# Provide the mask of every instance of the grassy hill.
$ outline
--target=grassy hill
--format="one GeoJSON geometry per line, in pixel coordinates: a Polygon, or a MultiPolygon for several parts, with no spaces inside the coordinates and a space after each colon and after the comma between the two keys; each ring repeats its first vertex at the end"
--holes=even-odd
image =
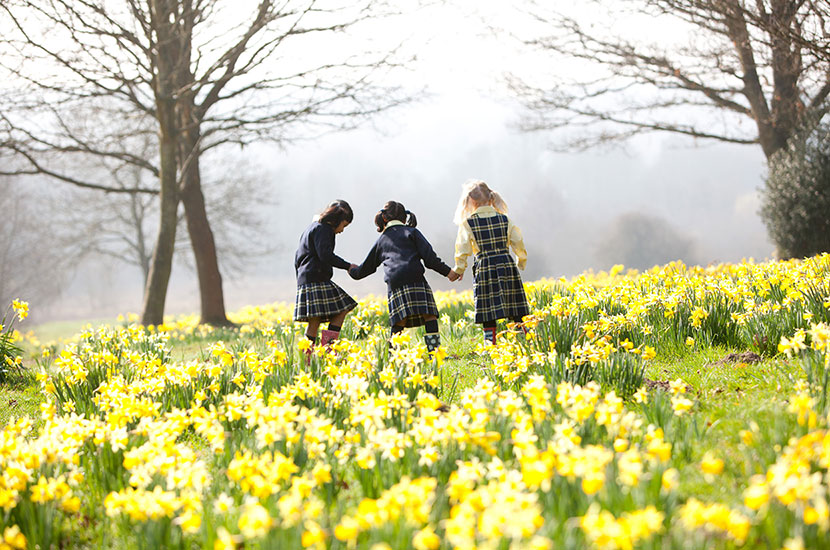
{"type": "Polygon", "coordinates": [[[521,325],[501,324],[497,346],[485,345],[479,327],[472,322],[472,293],[437,293],[443,346],[434,357],[427,354],[418,328],[389,342],[385,303],[375,298],[362,300],[333,346],[305,352],[304,325],[290,323],[291,304],[248,307],[232,315],[236,330],[200,326],[194,316],[171,318],[163,326],[146,328],[124,322],[79,330],[67,343],[39,348],[67,327],[51,327],[25,344],[24,370],[12,370],[0,386],[1,403],[0,484],[0,533],[18,528],[30,545],[172,548],[586,548],[828,548],[829,437],[827,429],[830,256],[801,261],[692,267],[676,263],[645,272],[587,274],[570,281],[538,281],[525,285],[534,314],[521,325]]]}

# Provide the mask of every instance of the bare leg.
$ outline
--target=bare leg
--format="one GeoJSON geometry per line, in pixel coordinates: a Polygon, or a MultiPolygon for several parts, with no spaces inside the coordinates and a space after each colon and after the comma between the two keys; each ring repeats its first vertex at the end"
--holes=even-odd
{"type": "Polygon", "coordinates": [[[316,339],[319,329],[321,322],[321,318],[317,317],[318,318],[311,318],[308,320],[308,324],[306,332],[306,335],[314,339],[316,339]]]}
{"type": "Polygon", "coordinates": [[[329,323],[337,326],[341,328],[349,311],[344,311],[339,313],[330,319],[329,323]]]}

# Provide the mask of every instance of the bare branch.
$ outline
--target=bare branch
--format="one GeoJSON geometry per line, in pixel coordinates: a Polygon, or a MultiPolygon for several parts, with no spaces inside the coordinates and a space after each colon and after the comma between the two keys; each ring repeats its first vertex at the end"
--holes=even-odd
{"type": "Polygon", "coordinates": [[[154,189],[139,187],[129,189],[107,186],[90,182],[84,181],[72,176],[52,170],[42,165],[36,158],[36,156],[16,143],[8,142],[0,142],[0,149],[4,149],[12,151],[24,159],[28,164],[30,168],[8,169],[4,169],[0,170],[0,175],[5,176],[30,176],[45,175],[64,182],[72,184],[79,187],[114,193],[135,193],[158,194],[158,190],[154,189]]]}
{"type": "Polygon", "coordinates": [[[609,10],[608,25],[604,27],[597,16],[584,25],[574,17],[546,10],[542,3],[534,2],[527,14],[535,25],[551,29],[536,36],[516,36],[526,46],[560,60],[579,60],[592,74],[569,83],[561,76],[552,83],[535,84],[532,78],[510,75],[507,81],[533,115],[525,118],[523,129],[566,130],[566,124],[578,124],[588,130],[592,125],[599,142],[626,137],[642,131],[661,131],[738,143],[760,144],[768,157],[781,148],[811,111],[822,109],[830,92],[830,46],[825,23],[829,11],[826,3],[807,0],[628,0],[624,5],[604,0],[598,0],[593,15],[609,10]],[[642,36],[627,36],[610,26],[616,15],[650,17],[653,25],[676,25],[679,31],[676,37],[666,37],[661,45],[648,43],[642,36]],[[712,126],[712,114],[720,111],[753,122],[755,136],[738,127],[731,118],[712,126]]]}

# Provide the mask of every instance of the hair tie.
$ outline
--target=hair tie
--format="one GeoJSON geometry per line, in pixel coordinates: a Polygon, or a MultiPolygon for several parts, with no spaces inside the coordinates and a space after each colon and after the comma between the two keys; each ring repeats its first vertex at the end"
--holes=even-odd
{"type": "Polygon", "coordinates": [[[411,212],[409,210],[405,210],[406,215],[411,215],[411,212]]]}

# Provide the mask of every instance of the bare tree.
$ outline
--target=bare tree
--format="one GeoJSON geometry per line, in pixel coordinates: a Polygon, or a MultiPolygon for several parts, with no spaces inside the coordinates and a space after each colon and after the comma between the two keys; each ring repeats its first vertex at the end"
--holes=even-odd
{"type": "MultiPolygon", "coordinates": [[[[79,260],[88,256],[102,257],[139,269],[146,286],[152,261],[154,235],[153,222],[158,216],[158,195],[138,193],[102,193],[92,190],[67,187],[65,191],[51,197],[52,222],[63,228],[57,242],[67,256],[79,260]]],[[[267,235],[264,209],[275,205],[269,189],[262,187],[262,176],[256,168],[234,156],[222,155],[207,161],[206,208],[212,220],[212,227],[217,239],[217,254],[225,274],[232,277],[241,274],[250,262],[274,250],[267,235]],[[250,198],[256,196],[257,200],[253,206],[250,198]]],[[[124,165],[111,172],[110,185],[130,189],[156,186],[147,172],[133,165],[124,165]]],[[[175,247],[177,251],[191,248],[187,233],[177,229],[175,247]]],[[[106,169],[93,158],[91,167],[77,167],[76,172],[83,174],[106,169]]],[[[193,259],[186,255],[176,254],[179,262],[195,270],[193,259]]],[[[185,221],[180,207],[177,220],[180,229],[185,221]]]]}
{"type": "MultiPolygon", "coordinates": [[[[0,217],[2,224],[0,235],[0,308],[6,309],[13,299],[21,299],[34,302],[44,302],[57,296],[66,282],[65,274],[72,268],[69,258],[51,246],[54,236],[54,230],[49,224],[43,223],[43,209],[38,205],[42,197],[32,188],[25,188],[10,178],[0,178],[0,217]]],[[[37,315],[37,308],[33,308],[33,317],[37,315]]]]}
{"type": "Polygon", "coordinates": [[[527,13],[540,30],[535,36],[518,36],[526,45],[548,57],[552,67],[538,73],[557,76],[543,83],[528,76],[510,75],[511,88],[520,96],[531,113],[522,123],[524,129],[564,132],[565,147],[587,147],[647,132],[669,132],[693,137],[745,144],[759,144],[767,158],[782,148],[806,118],[819,119],[825,114],[830,90],[830,10],[826,1],[794,0],[601,0],[578,5],[579,14],[564,14],[547,7],[550,3],[528,2],[527,13]],[[651,42],[656,34],[664,37],[658,42],[651,42]]]}
{"type": "MultiPolygon", "coordinates": [[[[150,226],[151,218],[157,217],[158,196],[133,193],[123,194],[103,194],[85,190],[77,190],[73,192],[68,191],[55,198],[67,207],[63,209],[52,208],[57,211],[55,222],[66,228],[61,233],[60,246],[71,255],[80,259],[90,255],[106,257],[139,268],[146,286],[151,265],[153,249],[152,230],[150,226]]],[[[122,184],[124,180],[116,180],[113,184],[122,184]]],[[[135,177],[134,173],[127,176],[131,179],[135,177]]]]}
{"type": "Polygon", "coordinates": [[[227,324],[214,236],[207,216],[199,162],[204,152],[229,143],[244,145],[263,139],[284,143],[320,132],[350,128],[371,116],[403,101],[397,92],[377,85],[378,76],[395,67],[394,52],[354,51],[342,43],[346,31],[377,17],[385,6],[374,0],[322,2],[311,0],[133,0],[94,2],[87,0],[11,0],[0,7],[14,26],[6,36],[1,64],[13,80],[28,84],[26,99],[13,98],[0,108],[6,136],[1,143],[18,164],[6,173],[40,173],[83,186],[124,192],[111,185],[82,181],[71,174],[53,169],[43,158],[50,155],[99,154],[110,162],[132,164],[153,172],[159,181],[159,226],[144,299],[142,323],[161,323],[174,250],[178,204],[183,204],[200,284],[202,322],[227,324]],[[151,127],[158,136],[158,160],[152,166],[115,140],[71,132],[71,109],[104,101],[112,112],[135,121],[139,128],[151,127]]]}

